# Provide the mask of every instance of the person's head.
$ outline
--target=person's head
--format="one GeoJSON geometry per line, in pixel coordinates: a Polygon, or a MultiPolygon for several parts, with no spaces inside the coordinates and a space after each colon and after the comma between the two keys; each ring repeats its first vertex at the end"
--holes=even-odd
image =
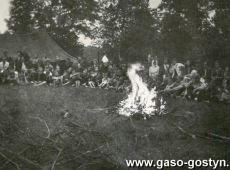
{"type": "Polygon", "coordinates": [[[108,67],[109,70],[113,70],[113,65],[111,63],[108,67]]]}
{"type": "Polygon", "coordinates": [[[17,51],[17,55],[20,59],[22,56],[22,52],[21,51],[17,51]]]}
{"type": "Polygon", "coordinates": [[[190,60],[186,60],[186,65],[188,66],[192,65],[191,64],[190,60]]]}
{"type": "Polygon", "coordinates": [[[80,56],[78,57],[77,58],[78,62],[82,62],[82,58],[80,56]]]}
{"type": "Polygon", "coordinates": [[[121,67],[124,71],[126,68],[126,64],[123,63],[121,66],[121,67]]]}
{"type": "Polygon", "coordinates": [[[228,72],[229,70],[229,66],[226,66],[225,68],[225,72],[228,72]]]}
{"type": "Polygon", "coordinates": [[[87,74],[88,72],[87,68],[86,70],[85,68],[83,71],[83,74],[87,74]]]}
{"type": "Polygon", "coordinates": [[[196,70],[192,70],[191,74],[190,74],[192,78],[194,78],[198,76],[198,72],[196,70]]]}
{"type": "Polygon", "coordinates": [[[99,70],[98,66],[95,66],[94,68],[95,72],[98,72],[99,70]]]}
{"type": "Polygon", "coordinates": [[[57,64],[56,63],[55,70],[60,70],[60,66],[57,64]]]}
{"type": "Polygon", "coordinates": [[[55,60],[58,61],[60,60],[60,57],[58,56],[56,56],[55,60]]]}
{"type": "Polygon", "coordinates": [[[77,63],[77,67],[80,68],[81,68],[81,64],[79,63],[77,63]]]}
{"type": "Polygon", "coordinates": [[[149,52],[148,56],[148,60],[152,59],[151,58],[151,54],[149,52]]]}

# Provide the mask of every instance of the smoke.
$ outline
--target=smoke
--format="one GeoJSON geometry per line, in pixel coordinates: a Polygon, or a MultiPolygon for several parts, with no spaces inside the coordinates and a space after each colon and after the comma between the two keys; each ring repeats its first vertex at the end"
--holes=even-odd
{"type": "Polygon", "coordinates": [[[120,115],[129,116],[139,113],[144,115],[144,117],[154,115],[158,113],[161,113],[164,109],[164,104],[162,98],[159,100],[157,93],[156,88],[154,88],[150,90],[148,89],[148,85],[141,79],[143,78],[139,76],[137,72],[143,70],[144,66],[139,63],[135,63],[137,64],[133,64],[128,68],[127,75],[131,82],[132,90],[131,92],[126,99],[120,102],[119,107],[119,113],[120,115]],[[155,104],[158,100],[160,103],[160,105],[155,104]]]}

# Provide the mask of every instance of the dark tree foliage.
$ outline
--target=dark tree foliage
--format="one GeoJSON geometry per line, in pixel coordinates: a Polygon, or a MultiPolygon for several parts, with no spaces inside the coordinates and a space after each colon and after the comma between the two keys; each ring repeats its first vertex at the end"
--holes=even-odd
{"type": "Polygon", "coordinates": [[[33,10],[34,12],[33,0],[23,1],[25,0],[13,0],[12,2],[11,0],[10,18],[7,22],[8,29],[12,32],[19,33],[27,33],[33,30],[33,27],[35,23],[33,19],[33,10]]]}
{"type": "Polygon", "coordinates": [[[210,55],[214,60],[222,58],[222,63],[227,64],[230,60],[230,47],[229,49],[230,39],[230,1],[226,0],[220,0],[222,1],[215,0],[211,0],[211,9],[216,12],[215,13],[213,20],[214,26],[212,30],[210,30],[210,33],[209,40],[207,43],[209,46],[210,51],[210,55]]]}
{"type": "Polygon", "coordinates": [[[151,51],[151,47],[153,42],[155,30],[154,27],[154,18],[152,17],[150,9],[148,7],[148,1],[138,0],[118,0],[117,2],[107,1],[104,8],[102,20],[101,22],[102,24],[101,36],[104,40],[103,46],[105,51],[108,53],[111,58],[116,59],[121,58],[128,61],[134,61],[141,60],[151,51]]]}
{"type": "Polygon", "coordinates": [[[156,9],[149,9],[149,0],[30,0],[26,1],[22,0],[12,0],[12,5],[10,15],[8,22],[9,31],[15,33],[26,33],[38,29],[44,29],[66,50],[72,54],[77,55],[81,53],[82,45],[78,42],[79,34],[84,34],[89,37],[93,38],[98,37],[102,42],[103,51],[110,58],[118,61],[122,59],[128,61],[135,61],[145,59],[149,53],[160,58],[176,58],[182,60],[189,58],[197,61],[204,60],[229,59],[230,53],[230,29],[229,25],[230,21],[230,0],[163,0],[160,6],[156,9]]]}
{"type": "Polygon", "coordinates": [[[60,46],[75,56],[81,54],[83,45],[78,42],[79,34],[84,34],[88,36],[92,37],[91,30],[91,23],[98,19],[98,3],[94,0],[34,0],[30,0],[26,1],[22,0],[12,0],[11,5],[11,13],[10,18],[8,22],[9,31],[16,33],[28,33],[37,29],[41,30],[45,30],[57,41],[60,46]]]}
{"type": "Polygon", "coordinates": [[[210,24],[208,21],[208,12],[209,2],[205,0],[174,0],[166,1],[168,0],[163,0],[160,6],[160,10],[163,14],[162,18],[160,35],[161,37],[160,42],[163,46],[161,50],[167,54],[162,54],[167,57],[184,59],[188,58],[199,59],[205,55],[204,42],[203,42],[206,30],[210,28],[210,24]]]}

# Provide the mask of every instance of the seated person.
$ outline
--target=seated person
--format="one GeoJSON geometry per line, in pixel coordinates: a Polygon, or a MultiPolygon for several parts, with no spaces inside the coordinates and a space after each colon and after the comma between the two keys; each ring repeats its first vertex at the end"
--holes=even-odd
{"type": "Polygon", "coordinates": [[[72,70],[70,76],[70,81],[72,85],[73,86],[78,87],[76,88],[80,87],[81,79],[82,81],[81,73],[76,69],[72,68],[72,70]]]}
{"type": "Polygon", "coordinates": [[[61,74],[61,70],[59,65],[56,65],[55,70],[54,68],[52,79],[55,86],[58,82],[60,84],[61,83],[62,85],[63,81],[63,76],[61,74]]]}
{"type": "Polygon", "coordinates": [[[19,72],[19,80],[22,82],[28,83],[28,69],[24,61],[24,58],[21,64],[21,72],[19,72]]]}
{"type": "Polygon", "coordinates": [[[229,83],[230,79],[230,71],[228,65],[225,69],[224,73],[223,77],[224,76],[222,83],[222,85],[225,89],[226,88],[228,83],[229,83]]]}
{"type": "Polygon", "coordinates": [[[70,81],[70,75],[72,72],[72,68],[71,67],[66,70],[64,70],[63,77],[63,82],[64,84],[62,85],[66,85],[70,83],[69,79],[70,81]]]}
{"type": "Polygon", "coordinates": [[[160,91],[162,91],[167,88],[167,89],[170,88],[166,86],[170,86],[173,82],[172,79],[169,74],[166,74],[164,78],[163,79],[162,83],[159,85],[157,89],[160,91]]]}
{"type": "Polygon", "coordinates": [[[189,79],[186,77],[185,76],[183,80],[181,77],[179,77],[175,80],[177,81],[172,81],[172,79],[170,78],[167,83],[168,83],[163,91],[164,92],[171,93],[171,94],[177,91],[180,91],[182,89],[183,91],[186,87],[186,84],[189,83],[189,79]]]}
{"type": "Polygon", "coordinates": [[[45,75],[46,81],[48,85],[52,83],[52,78],[54,69],[52,64],[48,61],[47,61],[44,69],[44,73],[45,75]]]}
{"type": "Polygon", "coordinates": [[[221,94],[220,99],[221,102],[230,103],[230,83],[227,84],[229,85],[225,88],[223,90],[221,94]]]}
{"type": "Polygon", "coordinates": [[[36,70],[34,66],[32,66],[28,71],[28,79],[31,83],[35,83],[34,82],[36,78],[36,70]]]}
{"type": "Polygon", "coordinates": [[[81,85],[87,87],[88,87],[89,75],[88,70],[86,69],[84,69],[81,75],[81,85]]]}
{"type": "Polygon", "coordinates": [[[205,80],[205,81],[209,83],[211,80],[211,70],[209,66],[208,65],[207,61],[205,61],[202,68],[201,69],[201,73],[200,71],[201,78],[202,76],[205,80]]]}
{"type": "Polygon", "coordinates": [[[105,72],[103,75],[102,81],[99,85],[99,88],[107,88],[109,84],[110,80],[107,74],[105,72]]]}
{"type": "Polygon", "coordinates": [[[91,71],[90,70],[89,78],[89,82],[88,83],[91,88],[95,88],[97,85],[97,78],[99,74],[99,70],[98,67],[93,67],[91,71]]]}
{"type": "Polygon", "coordinates": [[[183,77],[178,77],[176,81],[176,82],[171,85],[165,88],[167,89],[163,90],[167,92],[174,93],[176,95],[178,95],[182,93],[183,92],[184,92],[184,96],[187,96],[187,90],[191,85],[194,80],[198,75],[197,71],[195,70],[193,70],[190,74],[185,76],[182,78],[183,77]]]}
{"type": "Polygon", "coordinates": [[[91,88],[95,88],[96,87],[95,82],[95,76],[97,75],[93,75],[95,74],[91,72],[89,76],[89,80],[88,83],[90,87],[91,88]]]}
{"type": "Polygon", "coordinates": [[[205,81],[205,79],[201,78],[198,76],[194,78],[191,85],[187,90],[189,91],[189,89],[191,90],[190,93],[191,91],[190,95],[188,91],[188,94],[187,94],[189,98],[197,100],[200,100],[205,99],[206,94],[205,94],[208,87],[208,85],[205,81]]]}
{"type": "Polygon", "coordinates": [[[39,64],[38,67],[35,78],[35,83],[38,82],[45,81],[46,77],[44,71],[44,67],[43,69],[42,65],[39,64]]]}
{"type": "Polygon", "coordinates": [[[221,86],[221,83],[223,79],[223,71],[218,62],[216,61],[213,69],[211,75],[211,82],[212,86],[219,87],[221,86]]]}
{"type": "Polygon", "coordinates": [[[0,63],[0,79],[2,83],[6,83],[5,82],[7,78],[8,71],[9,67],[9,62],[5,60],[7,59],[5,58],[4,57],[0,63]]]}
{"type": "Polygon", "coordinates": [[[18,72],[14,70],[14,67],[10,67],[9,70],[9,72],[7,76],[7,82],[11,84],[18,84],[19,82],[18,72]]]}
{"type": "Polygon", "coordinates": [[[229,69],[227,66],[225,69],[223,82],[222,83],[222,93],[221,91],[220,101],[228,103],[230,103],[230,74],[229,69]]]}
{"type": "Polygon", "coordinates": [[[159,68],[157,60],[153,60],[152,63],[152,64],[149,68],[149,75],[150,79],[152,79],[155,83],[157,80],[157,78],[159,74],[159,68]]]}

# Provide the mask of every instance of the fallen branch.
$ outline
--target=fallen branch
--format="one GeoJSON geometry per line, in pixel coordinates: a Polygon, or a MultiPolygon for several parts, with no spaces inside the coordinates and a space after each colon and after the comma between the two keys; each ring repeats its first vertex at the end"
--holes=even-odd
{"type": "MultiPolygon", "coordinates": [[[[17,170],[20,170],[19,165],[7,157],[7,156],[0,152],[0,155],[4,158],[9,162],[16,166],[17,170]]],[[[2,168],[1,167],[1,169],[2,169],[2,168]]]]}
{"type": "Polygon", "coordinates": [[[63,150],[62,148],[58,153],[55,160],[54,161],[52,165],[52,169],[50,170],[54,170],[56,163],[63,150]]]}
{"type": "Polygon", "coordinates": [[[194,139],[201,138],[209,140],[213,140],[214,139],[220,141],[221,141],[220,138],[206,137],[208,136],[203,135],[190,133],[185,130],[181,127],[174,124],[175,123],[169,123],[172,125],[182,132],[183,133],[193,138],[194,139]]]}
{"type": "Polygon", "coordinates": [[[181,132],[193,138],[194,139],[196,139],[196,135],[193,134],[186,131],[181,127],[180,126],[176,126],[181,132]]]}
{"type": "Polygon", "coordinates": [[[206,133],[209,135],[218,139],[220,139],[230,141],[230,138],[228,137],[223,136],[212,133],[206,133]]]}

